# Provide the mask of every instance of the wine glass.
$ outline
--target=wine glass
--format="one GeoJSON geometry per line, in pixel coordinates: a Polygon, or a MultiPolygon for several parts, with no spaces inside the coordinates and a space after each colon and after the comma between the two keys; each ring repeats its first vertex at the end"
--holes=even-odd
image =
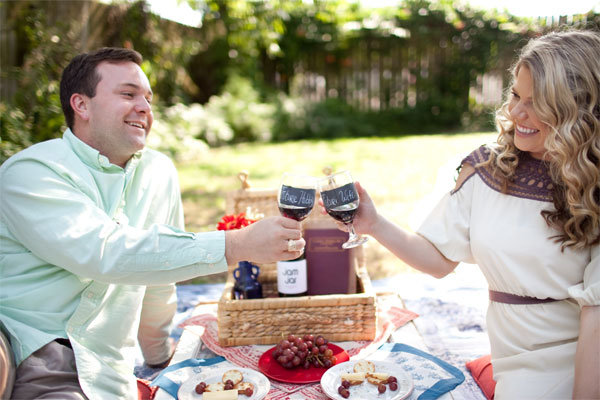
{"type": "Polygon", "coordinates": [[[333,174],[319,180],[319,190],[325,209],[330,216],[346,225],[349,231],[349,239],[341,246],[345,249],[356,247],[366,242],[368,238],[356,234],[352,223],[359,206],[359,198],[354,185],[354,181],[349,171],[342,171],[335,174],[333,174]]]}
{"type": "Polygon", "coordinates": [[[307,218],[314,206],[316,194],[316,183],[315,178],[308,176],[290,173],[284,173],[282,177],[278,197],[278,204],[280,212],[283,216],[297,221],[301,221],[307,218]]]}

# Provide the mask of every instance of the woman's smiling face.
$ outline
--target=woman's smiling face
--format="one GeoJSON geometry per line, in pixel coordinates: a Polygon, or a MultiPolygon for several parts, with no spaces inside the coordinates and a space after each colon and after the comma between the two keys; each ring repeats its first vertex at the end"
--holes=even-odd
{"type": "Polygon", "coordinates": [[[515,145],[519,150],[529,152],[534,158],[543,159],[546,151],[544,144],[550,128],[539,119],[533,107],[533,82],[531,74],[529,70],[526,66],[521,66],[518,70],[514,84],[512,88],[512,95],[508,107],[510,117],[514,124],[514,141],[515,145]]]}

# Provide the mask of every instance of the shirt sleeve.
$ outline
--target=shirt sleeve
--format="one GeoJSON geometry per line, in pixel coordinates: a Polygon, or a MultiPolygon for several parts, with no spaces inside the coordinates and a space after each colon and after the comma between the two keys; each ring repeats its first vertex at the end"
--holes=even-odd
{"type": "Polygon", "coordinates": [[[227,267],[225,256],[225,236],[223,231],[197,233],[187,232],[166,224],[154,224],[145,229],[117,223],[98,205],[103,203],[93,191],[91,185],[73,175],[30,158],[12,163],[1,170],[2,200],[0,204],[0,216],[17,242],[33,254],[49,264],[59,266],[84,279],[92,279],[100,282],[141,285],[155,285],[181,281],[204,275],[225,271],[227,267]]]}
{"type": "Polygon", "coordinates": [[[442,198],[425,219],[416,232],[424,237],[434,245],[447,259],[457,262],[475,263],[471,252],[470,241],[470,222],[471,208],[474,179],[475,173],[466,180],[458,190],[446,194],[442,198]]]}
{"type": "Polygon", "coordinates": [[[577,301],[580,306],[596,306],[600,305],[600,245],[596,245],[592,247],[590,254],[591,255],[589,264],[586,266],[582,283],[573,286],[568,289],[569,295],[577,301]]]}

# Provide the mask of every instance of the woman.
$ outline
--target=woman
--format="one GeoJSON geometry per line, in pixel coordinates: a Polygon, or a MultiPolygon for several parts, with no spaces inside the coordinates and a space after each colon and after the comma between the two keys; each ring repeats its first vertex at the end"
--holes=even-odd
{"type": "Polygon", "coordinates": [[[591,32],[572,31],[546,35],[528,42],[513,69],[513,82],[509,98],[496,115],[499,136],[496,144],[477,149],[464,159],[455,189],[444,197],[415,234],[398,227],[379,215],[366,191],[357,183],[361,203],[354,225],[357,232],[371,235],[396,255],[415,268],[439,278],[453,271],[460,261],[478,264],[489,283],[490,297],[487,320],[496,388],[496,399],[531,399],[600,398],[600,59],[600,34],[591,32]]]}

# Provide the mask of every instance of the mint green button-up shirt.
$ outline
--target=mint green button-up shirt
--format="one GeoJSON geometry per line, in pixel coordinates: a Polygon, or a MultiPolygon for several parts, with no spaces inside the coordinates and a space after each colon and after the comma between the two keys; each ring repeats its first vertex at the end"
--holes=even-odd
{"type": "Polygon", "coordinates": [[[55,338],[69,338],[75,354],[80,384],[89,399],[137,398],[137,389],[133,371],[137,337],[147,362],[163,362],[168,356],[167,337],[175,306],[174,282],[226,270],[224,232],[191,233],[183,231],[183,213],[176,170],[170,159],[155,151],[146,149],[134,155],[124,169],[111,163],[67,129],[62,138],[36,144],[12,157],[0,167],[0,320],[11,341],[17,364],[55,338]]]}

